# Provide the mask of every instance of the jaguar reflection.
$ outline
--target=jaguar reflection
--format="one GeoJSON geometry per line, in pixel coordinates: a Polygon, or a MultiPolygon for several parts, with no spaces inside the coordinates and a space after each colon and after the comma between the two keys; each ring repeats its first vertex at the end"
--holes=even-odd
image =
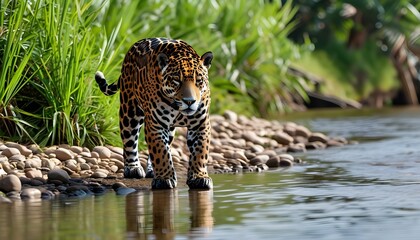
{"type": "MultiPolygon", "coordinates": [[[[175,219],[179,211],[178,194],[177,189],[170,189],[168,190],[156,190],[149,192],[140,191],[127,195],[125,211],[127,228],[126,235],[127,239],[150,239],[151,235],[158,239],[174,239],[181,227],[176,224],[183,225],[176,220],[182,221],[186,219],[175,219]]],[[[213,191],[203,191],[189,190],[188,195],[190,213],[188,235],[199,237],[208,235],[212,230],[214,222],[213,219],[213,191]]]]}

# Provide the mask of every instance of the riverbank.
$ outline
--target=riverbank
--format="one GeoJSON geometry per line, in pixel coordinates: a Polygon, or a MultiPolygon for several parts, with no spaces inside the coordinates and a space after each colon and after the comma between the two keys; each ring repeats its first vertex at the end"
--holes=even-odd
{"type": "MultiPolygon", "coordinates": [[[[88,194],[101,194],[112,189],[118,194],[126,194],[137,189],[150,188],[150,179],[123,179],[123,164],[122,148],[113,146],[97,146],[91,150],[83,147],[65,145],[53,146],[41,149],[35,144],[26,146],[17,143],[0,141],[0,191],[5,194],[0,196],[0,201],[10,201],[10,199],[51,199],[59,197],[79,197],[88,194]]],[[[331,137],[319,132],[313,132],[304,126],[291,122],[268,121],[260,118],[240,116],[231,111],[227,111],[222,115],[211,115],[212,135],[208,167],[209,173],[233,173],[266,171],[271,168],[288,167],[301,163],[301,159],[293,157],[293,153],[344,145],[349,143],[346,139],[338,137],[331,137]]],[[[172,147],[173,160],[179,179],[180,187],[184,186],[185,178],[188,166],[188,152],[186,144],[186,129],[178,129],[172,147]]],[[[146,168],[147,152],[143,150],[140,154],[141,165],[146,168]]]]}

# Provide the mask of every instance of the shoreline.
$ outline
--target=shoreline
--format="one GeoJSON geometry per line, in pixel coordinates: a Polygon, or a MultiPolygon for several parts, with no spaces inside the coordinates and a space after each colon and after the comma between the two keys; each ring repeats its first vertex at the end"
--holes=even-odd
{"type": "MultiPolygon", "coordinates": [[[[71,146],[65,144],[41,148],[34,144],[25,146],[14,142],[4,142],[0,140],[0,202],[8,202],[12,199],[53,199],[59,197],[78,197],[90,194],[99,194],[111,188],[118,194],[124,195],[139,189],[150,189],[150,179],[123,179],[123,164],[122,148],[113,146],[97,146],[91,150],[85,147],[71,146]]],[[[227,110],[223,115],[211,115],[212,135],[208,166],[208,170],[210,174],[225,173],[258,172],[281,167],[291,167],[295,164],[300,164],[302,160],[294,157],[292,153],[303,152],[313,149],[341,146],[352,143],[342,137],[331,137],[319,132],[313,132],[304,126],[291,122],[271,121],[254,117],[248,118],[227,110]]],[[[171,151],[175,168],[179,177],[178,185],[183,187],[188,167],[188,152],[186,144],[186,128],[178,128],[176,137],[173,142],[171,151]]],[[[140,151],[139,158],[144,169],[148,158],[146,151],[140,151]]]]}

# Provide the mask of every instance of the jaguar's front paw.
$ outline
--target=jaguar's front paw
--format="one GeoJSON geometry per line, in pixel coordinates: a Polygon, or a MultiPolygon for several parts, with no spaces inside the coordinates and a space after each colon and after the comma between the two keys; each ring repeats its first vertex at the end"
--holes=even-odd
{"type": "Polygon", "coordinates": [[[127,178],[144,178],[146,175],[144,170],[140,165],[138,166],[125,166],[124,169],[124,177],[127,178]]]}
{"type": "Polygon", "coordinates": [[[212,189],[213,187],[213,183],[211,178],[209,177],[203,177],[205,178],[200,178],[188,179],[187,181],[187,185],[188,185],[190,189],[212,189]]]}
{"type": "Polygon", "coordinates": [[[171,189],[176,187],[177,185],[177,181],[174,179],[168,179],[158,178],[154,178],[152,181],[152,189],[171,189]]]}

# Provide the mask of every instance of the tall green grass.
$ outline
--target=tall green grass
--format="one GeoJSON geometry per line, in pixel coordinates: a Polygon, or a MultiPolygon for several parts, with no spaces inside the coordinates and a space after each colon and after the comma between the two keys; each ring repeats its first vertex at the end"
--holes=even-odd
{"type": "Polygon", "coordinates": [[[35,33],[25,31],[31,28],[31,23],[24,17],[28,14],[25,11],[27,2],[13,1],[5,3],[2,0],[0,20],[0,54],[0,135],[8,135],[18,139],[29,135],[26,130],[26,127],[30,127],[28,123],[22,120],[19,116],[19,110],[14,107],[16,101],[15,97],[25,84],[29,81],[34,70],[30,68],[28,63],[34,48],[33,40],[35,37],[35,33]]]}
{"type": "MultiPolygon", "coordinates": [[[[304,96],[304,83],[287,75],[286,69],[290,62],[299,57],[302,48],[291,43],[286,37],[294,25],[291,20],[296,11],[288,1],[283,5],[279,2],[236,0],[229,1],[157,0],[132,1],[112,0],[107,1],[39,0],[28,2],[2,4],[0,20],[4,28],[16,29],[11,35],[9,31],[2,31],[0,40],[12,43],[18,39],[20,44],[0,45],[0,53],[13,50],[16,54],[3,54],[1,67],[13,72],[2,73],[0,83],[9,86],[6,95],[0,90],[0,105],[3,109],[10,109],[14,100],[15,112],[19,112],[19,116],[0,118],[17,123],[26,123],[29,127],[23,128],[34,141],[42,145],[65,143],[90,146],[107,143],[120,144],[118,125],[118,96],[104,97],[95,84],[93,77],[96,70],[104,71],[110,81],[115,81],[118,77],[124,55],[133,43],[142,38],[158,36],[185,39],[200,53],[211,50],[215,56],[210,79],[212,86],[212,112],[220,112],[228,108],[247,114],[266,115],[273,112],[284,111],[294,96],[304,96]],[[14,19],[11,12],[16,12],[18,17],[14,19]]],[[[15,132],[3,132],[3,138],[15,136],[15,132]]],[[[2,116],[9,112],[2,110],[2,116]]]]}

